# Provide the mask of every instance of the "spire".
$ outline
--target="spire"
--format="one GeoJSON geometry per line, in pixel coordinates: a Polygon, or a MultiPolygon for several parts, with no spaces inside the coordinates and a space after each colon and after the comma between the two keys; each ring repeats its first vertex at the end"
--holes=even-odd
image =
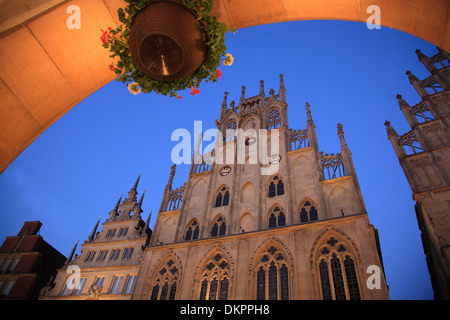
{"type": "Polygon", "coordinates": [[[427,69],[430,73],[432,73],[437,70],[436,66],[430,61],[429,57],[424,54],[418,49],[415,51],[417,55],[419,60],[427,69]]]}
{"type": "Polygon", "coordinates": [[[227,101],[228,93],[229,92],[225,91],[224,96],[224,98],[221,106],[220,113],[219,121],[223,121],[222,120],[225,115],[225,114],[227,107],[227,101]]]}
{"type": "Polygon", "coordinates": [[[151,209],[146,221],[143,231],[144,230],[145,233],[148,228],[149,230],[149,225],[151,217],[152,211],[152,209],[151,209]]]}
{"type": "Polygon", "coordinates": [[[128,196],[124,201],[124,203],[136,202],[136,196],[138,192],[137,193],[137,188],[140,178],[141,174],[140,173],[134,185],[130,191],[128,192],[128,196]]]}
{"type": "Polygon", "coordinates": [[[311,116],[311,112],[309,103],[307,101],[305,107],[307,115],[307,120],[308,124],[310,122],[312,123],[313,121],[311,116]]]}
{"type": "Polygon", "coordinates": [[[145,189],[142,194],[138,203],[134,209],[133,208],[134,215],[139,216],[142,211],[143,213],[143,210],[141,208],[143,201],[143,200],[145,193],[145,189]]]}
{"type": "Polygon", "coordinates": [[[123,197],[123,193],[122,193],[119,198],[113,210],[109,212],[110,219],[114,219],[119,213],[118,211],[122,197],[123,197]]]}
{"type": "Polygon", "coordinates": [[[138,184],[140,179],[141,173],[140,173],[132,189],[132,190],[136,191],[137,189],[138,184]]]}
{"type": "Polygon", "coordinates": [[[389,121],[385,121],[385,123],[384,123],[386,127],[388,138],[390,140],[394,150],[398,158],[400,159],[407,155],[404,149],[399,143],[399,137],[397,133],[391,125],[389,121]]]}
{"type": "Polygon", "coordinates": [[[239,103],[240,107],[242,106],[242,102],[245,98],[245,91],[246,87],[244,86],[242,86],[240,101],[239,103]]]}
{"type": "Polygon", "coordinates": [[[413,86],[421,98],[426,98],[424,97],[428,96],[428,93],[423,86],[420,80],[408,70],[406,73],[409,79],[411,85],[413,85],[413,86]]]}
{"type": "Polygon", "coordinates": [[[145,193],[145,188],[144,190],[139,201],[138,206],[140,208],[142,204],[145,193]]]}
{"type": "Polygon", "coordinates": [[[341,154],[342,162],[344,170],[346,176],[352,176],[352,183],[353,183],[358,196],[359,206],[358,210],[361,212],[366,212],[365,206],[356,172],[352,158],[352,154],[348,147],[344,137],[344,132],[342,123],[337,123],[337,133],[340,139],[341,149],[341,154]]]}
{"type": "Polygon", "coordinates": [[[399,102],[400,109],[403,113],[406,119],[411,127],[412,127],[419,123],[418,122],[417,118],[412,114],[411,110],[411,106],[404,100],[400,94],[397,94],[398,104],[399,102]]]}
{"type": "Polygon", "coordinates": [[[260,94],[261,96],[265,96],[264,87],[264,81],[262,80],[260,80],[260,94]]]}
{"type": "Polygon", "coordinates": [[[347,148],[348,150],[348,147],[345,140],[344,136],[343,125],[340,123],[337,124],[337,129],[338,129],[337,133],[340,139],[341,145],[341,152],[343,148],[347,148]]]}
{"type": "Polygon", "coordinates": [[[169,179],[167,184],[166,188],[169,187],[171,189],[174,176],[175,176],[176,170],[176,164],[174,164],[171,168],[169,179]]]}
{"type": "MultiPolygon", "coordinates": [[[[176,164],[174,164],[171,168],[169,179],[167,184],[166,185],[163,195],[163,199],[162,199],[159,212],[165,212],[169,201],[170,191],[171,193],[173,179],[175,175],[176,169],[176,164]]],[[[191,170],[192,168],[194,166],[191,166],[191,170]]]]}
{"type": "Polygon", "coordinates": [[[79,241],[78,239],[72,250],[70,254],[69,253],[69,257],[66,260],[65,265],[66,265],[72,260],[76,249],[79,241]]]}
{"type": "Polygon", "coordinates": [[[193,164],[202,164],[203,160],[202,156],[200,153],[201,144],[202,142],[203,132],[200,132],[197,139],[196,146],[194,150],[193,157],[193,164]]]}
{"type": "Polygon", "coordinates": [[[279,76],[280,80],[279,93],[280,101],[286,103],[286,90],[284,84],[283,78],[283,74],[280,74],[279,76]]]}
{"type": "Polygon", "coordinates": [[[389,139],[394,136],[397,136],[398,139],[398,134],[396,132],[393,127],[392,127],[390,122],[386,120],[384,124],[386,126],[387,136],[388,134],[388,139],[389,139]]]}
{"type": "Polygon", "coordinates": [[[88,236],[88,241],[90,241],[94,240],[95,234],[97,230],[97,228],[101,219],[101,216],[100,216],[97,222],[94,227],[94,228],[91,233],[89,237],[88,236]]]}

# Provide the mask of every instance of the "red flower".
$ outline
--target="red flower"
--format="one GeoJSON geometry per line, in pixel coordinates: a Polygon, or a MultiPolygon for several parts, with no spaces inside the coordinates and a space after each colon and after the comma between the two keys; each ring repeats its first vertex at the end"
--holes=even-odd
{"type": "Polygon", "coordinates": [[[111,63],[111,65],[109,65],[109,70],[114,71],[114,67],[111,63]]]}
{"type": "Polygon", "coordinates": [[[191,93],[192,95],[196,95],[201,92],[200,91],[200,90],[194,87],[191,87],[191,93]]]}
{"type": "Polygon", "coordinates": [[[176,96],[177,99],[181,99],[183,97],[179,95],[176,96]]]}
{"type": "Polygon", "coordinates": [[[222,71],[220,69],[216,69],[218,70],[215,70],[217,80],[218,78],[219,80],[222,74],[222,71]]]}

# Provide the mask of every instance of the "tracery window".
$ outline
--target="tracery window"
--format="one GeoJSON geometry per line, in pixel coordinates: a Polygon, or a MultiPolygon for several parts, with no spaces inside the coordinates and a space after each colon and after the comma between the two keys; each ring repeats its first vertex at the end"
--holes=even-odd
{"type": "Polygon", "coordinates": [[[215,203],[215,207],[227,206],[229,203],[230,193],[228,187],[225,186],[221,188],[217,194],[215,203]]]}
{"type": "Polygon", "coordinates": [[[279,175],[276,175],[272,177],[270,182],[269,185],[269,191],[268,196],[271,197],[272,197],[285,194],[284,193],[284,185],[283,181],[279,175]]]}
{"type": "Polygon", "coordinates": [[[267,128],[268,130],[280,127],[281,123],[280,113],[279,111],[274,109],[275,110],[271,110],[268,115],[267,128]]]}
{"type": "Polygon", "coordinates": [[[307,200],[304,204],[301,210],[300,211],[300,219],[301,223],[309,222],[310,221],[314,221],[318,220],[318,213],[316,208],[311,202],[307,200]]]}
{"type": "Polygon", "coordinates": [[[360,300],[361,298],[356,271],[355,263],[345,244],[341,243],[333,237],[330,237],[326,244],[320,248],[319,247],[320,253],[318,264],[322,295],[323,300],[360,300]]]}
{"type": "Polygon", "coordinates": [[[274,206],[270,212],[269,213],[269,228],[273,228],[283,226],[287,225],[286,224],[286,219],[284,211],[280,206],[274,206]]]}
{"type": "Polygon", "coordinates": [[[201,275],[201,284],[199,300],[228,300],[228,295],[230,283],[230,267],[229,263],[226,258],[222,253],[216,253],[205,263],[201,275]]]}
{"type": "Polygon", "coordinates": [[[156,274],[150,300],[174,300],[177,288],[177,284],[179,280],[179,270],[176,265],[173,259],[169,259],[160,269],[156,274]]]}
{"type": "Polygon", "coordinates": [[[199,235],[199,224],[197,220],[193,220],[188,226],[186,230],[185,236],[185,240],[188,241],[190,240],[194,240],[198,239],[199,235]]]}
{"type": "Polygon", "coordinates": [[[289,271],[285,253],[273,246],[271,246],[259,256],[256,275],[257,295],[256,300],[289,300],[289,271]]]}
{"type": "Polygon", "coordinates": [[[221,216],[217,218],[211,230],[211,237],[213,237],[222,236],[226,234],[226,223],[223,217],[221,216]]]}

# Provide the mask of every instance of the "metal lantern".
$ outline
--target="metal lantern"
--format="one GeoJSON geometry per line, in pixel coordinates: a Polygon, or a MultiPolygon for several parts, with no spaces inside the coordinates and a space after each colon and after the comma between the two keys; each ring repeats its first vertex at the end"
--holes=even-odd
{"type": "Polygon", "coordinates": [[[169,81],[182,79],[190,75],[204,63],[207,52],[205,41],[207,36],[199,21],[193,12],[180,3],[172,1],[154,1],[136,15],[130,28],[129,41],[129,46],[132,58],[139,69],[150,77],[158,80],[169,81]]]}

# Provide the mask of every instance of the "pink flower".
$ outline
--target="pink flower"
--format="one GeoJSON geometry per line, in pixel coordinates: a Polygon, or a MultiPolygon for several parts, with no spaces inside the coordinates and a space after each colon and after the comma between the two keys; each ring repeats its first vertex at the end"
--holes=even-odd
{"type": "Polygon", "coordinates": [[[196,95],[201,92],[200,91],[200,90],[194,87],[191,87],[191,93],[192,95],[196,95]]]}
{"type": "Polygon", "coordinates": [[[220,69],[216,69],[218,70],[215,70],[217,80],[220,79],[221,75],[222,75],[222,71],[220,69]]]}

